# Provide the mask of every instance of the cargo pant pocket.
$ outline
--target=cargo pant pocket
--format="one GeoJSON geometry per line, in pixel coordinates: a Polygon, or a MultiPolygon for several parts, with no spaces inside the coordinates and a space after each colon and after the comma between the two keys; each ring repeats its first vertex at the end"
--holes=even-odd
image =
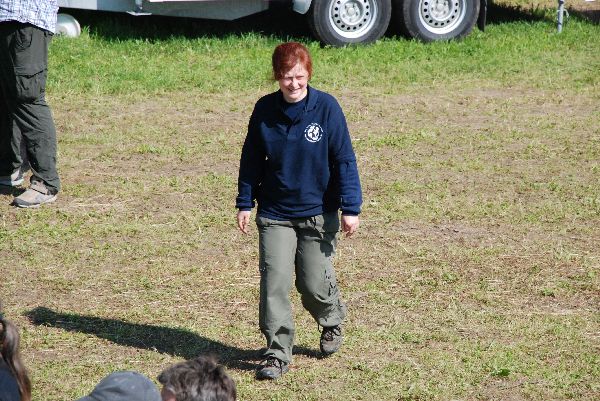
{"type": "Polygon", "coordinates": [[[28,72],[24,73],[22,72],[15,73],[15,93],[17,102],[24,103],[32,102],[44,97],[47,77],[47,69],[32,73],[28,72]]]}
{"type": "Polygon", "coordinates": [[[48,54],[48,50],[49,44],[52,38],[52,33],[40,28],[30,25],[26,25],[15,31],[14,42],[11,57],[14,70],[14,94],[16,102],[25,103],[29,103],[34,101],[43,97],[45,90],[47,76],[48,54]]]}
{"type": "Polygon", "coordinates": [[[26,27],[16,30],[14,37],[14,48],[16,52],[19,52],[30,48],[33,39],[34,33],[34,28],[30,26],[26,26],[26,27]]]}

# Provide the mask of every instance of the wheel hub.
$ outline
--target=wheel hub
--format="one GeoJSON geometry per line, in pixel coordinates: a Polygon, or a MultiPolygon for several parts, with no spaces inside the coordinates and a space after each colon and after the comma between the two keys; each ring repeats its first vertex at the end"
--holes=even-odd
{"type": "Polygon", "coordinates": [[[420,0],[419,7],[419,17],[425,28],[432,33],[442,34],[449,32],[464,19],[466,8],[465,4],[466,0],[420,0]]]}
{"type": "Polygon", "coordinates": [[[332,26],[339,35],[345,38],[355,38],[359,37],[370,30],[376,19],[378,11],[375,0],[333,0],[330,9],[330,19],[333,23],[332,26]]]}

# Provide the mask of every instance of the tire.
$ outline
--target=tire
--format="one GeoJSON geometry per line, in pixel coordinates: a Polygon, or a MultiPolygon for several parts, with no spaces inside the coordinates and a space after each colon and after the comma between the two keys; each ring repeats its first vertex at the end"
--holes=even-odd
{"type": "Polygon", "coordinates": [[[373,42],[383,36],[388,27],[392,12],[391,5],[391,0],[313,0],[307,16],[309,26],[314,36],[324,44],[335,46],[343,46],[349,44],[364,44],[373,42]]]}
{"type": "Polygon", "coordinates": [[[427,42],[462,38],[471,32],[478,18],[480,7],[480,0],[396,0],[394,14],[400,28],[407,36],[427,42]]]}

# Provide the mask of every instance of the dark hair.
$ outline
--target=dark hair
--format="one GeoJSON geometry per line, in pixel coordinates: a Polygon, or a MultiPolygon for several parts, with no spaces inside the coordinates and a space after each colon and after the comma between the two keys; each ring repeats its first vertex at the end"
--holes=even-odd
{"type": "Polygon", "coordinates": [[[213,358],[202,356],[197,357],[197,358],[175,364],[166,369],[158,376],[158,380],[164,387],[175,395],[177,401],[236,401],[236,387],[234,381],[228,376],[223,367],[217,364],[213,358]]]}
{"type": "Polygon", "coordinates": [[[312,60],[308,49],[302,44],[295,42],[288,42],[278,45],[275,49],[272,58],[273,76],[274,80],[279,80],[298,63],[299,63],[305,68],[308,73],[308,78],[312,78],[312,60]]]}
{"type": "Polygon", "coordinates": [[[18,384],[21,401],[31,401],[31,383],[26,369],[22,362],[19,350],[20,337],[17,327],[11,322],[5,319],[0,311],[0,350],[1,356],[8,367],[18,384]]]}

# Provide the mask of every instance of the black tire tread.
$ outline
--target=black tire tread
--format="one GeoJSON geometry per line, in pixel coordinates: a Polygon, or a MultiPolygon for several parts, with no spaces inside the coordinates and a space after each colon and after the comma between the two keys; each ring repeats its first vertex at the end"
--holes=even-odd
{"type": "Polygon", "coordinates": [[[480,0],[472,0],[473,9],[468,11],[467,22],[460,25],[458,29],[447,34],[441,35],[436,35],[419,29],[419,23],[412,20],[412,11],[411,6],[414,7],[416,0],[394,0],[394,17],[402,33],[408,37],[417,39],[424,42],[431,42],[437,40],[444,40],[459,39],[465,37],[471,32],[477,21],[480,7],[480,0]]]}
{"type": "Polygon", "coordinates": [[[378,0],[380,9],[380,18],[376,23],[372,30],[358,40],[345,40],[334,32],[332,28],[328,28],[326,17],[322,17],[333,0],[313,0],[307,15],[309,28],[315,37],[323,44],[339,47],[351,44],[366,44],[374,42],[383,36],[387,30],[392,14],[391,0],[378,0]]]}

